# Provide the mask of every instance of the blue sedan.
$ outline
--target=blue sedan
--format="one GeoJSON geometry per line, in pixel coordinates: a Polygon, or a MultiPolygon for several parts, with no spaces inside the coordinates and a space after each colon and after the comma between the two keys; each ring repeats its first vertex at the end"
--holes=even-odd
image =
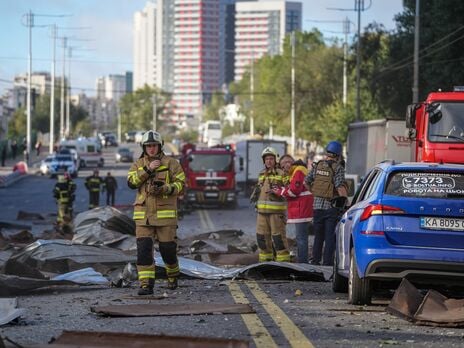
{"type": "Polygon", "coordinates": [[[456,282],[461,284],[464,280],[464,166],[451,164],[383,162],[375,166],[366,176],[355,195],[350,208],[345,212],[337,226],[337,246],[335,257],[332,287],[335,292],[348,292],[348,302],[354,304],[370,304],[373,291],[379,287],[387,287],[398,282],[403,278],[421,284],[451,284],[456,282]]]}

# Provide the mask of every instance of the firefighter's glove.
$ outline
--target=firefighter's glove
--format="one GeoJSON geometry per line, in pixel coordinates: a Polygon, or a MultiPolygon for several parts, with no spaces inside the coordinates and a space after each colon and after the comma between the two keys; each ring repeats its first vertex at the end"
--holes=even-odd
{"type": "Polygon", "coordinates": [[[275,195],[280,197],[281,196],[283,195],[284,188],[282,187],[278,187],[276,186],[271,189],[271,193],[275,195]]]}
{"type": "Polygon", "coordinates": [[[157,196],[165,195],[169,195],[172,194],[173,190],[173,186],[172,188],[171,185],[165,184],[161,186],[157,186],[153,185],[151,188],[151,194],[157,196]]]}

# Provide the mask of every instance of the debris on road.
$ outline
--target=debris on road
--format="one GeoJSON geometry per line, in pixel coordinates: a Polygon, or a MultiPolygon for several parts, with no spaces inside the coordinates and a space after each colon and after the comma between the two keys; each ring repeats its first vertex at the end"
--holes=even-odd
{"type": "Polygon", "coordinates": [[[434,290],[429,290],[425,296],[413,285],[408,280],[403,279],[400,285],[396,291],[389,305],[386,309],[387,312],[398,317],[408,320],[416,324],[428,326],[455,327],[464,327],[464,299],[450,299],[434,290]]]}
{"type": "Polygon", "coordinates": [[[23,315],[26,311],[25,309],[17,308],[17,298],[0,298],[0,326],[7,324],[18,318],[23,315]]]}
{"type": "Polygon", "coordinates": [[[246,314],[255,313],[254,309],[248,304],[227,304],[217,303],[199,304],[186,303],[182,304],[136,304],[118,305],[91,307],[91,311],[98,314],[107,316],[126,317],[164,316],[183,315],[221,314],[246,314]]]}
{"type": "Polygon", "coordinates": [[[99,347],[112,347],[116,348],[123,347],[135,347],[146,348],[157,347],[174,348],[178,347],[201,348],[249,348],[249,342],[244,340],[216,338],[202,337],[175,336],[159,335],[154,335],[131,333],[102,332],[64,331],[50,346],[57,345],[61,347],[74,347],[78,346],[83,348],[90,347],[94,347],[97,341],[99,347]]]}

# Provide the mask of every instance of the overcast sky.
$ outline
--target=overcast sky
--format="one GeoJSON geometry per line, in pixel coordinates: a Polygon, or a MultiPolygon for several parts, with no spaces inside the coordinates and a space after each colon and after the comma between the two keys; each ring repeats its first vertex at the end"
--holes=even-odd
{"type": "MultiPolygon", "coordinates": [[[[25,15],[30,9],[36,15],[32,32],[32,41],[33,71],[51,71],[52,47],[48,25],[55,23],[60,27],[82,29],[60,29],[57,35],[72,37],[76,39],[69,41],[69,45],[74,47],[71,65],[71,81],[74,94],[83,89],[86,94],[94,95],[95,81],[97,77],[112,74],[122,74],[126,71],[132,71],[132,25],[134,12],[144,8],[146,0],[0,0],[0,93],[11,86],[14,75],[28,72],[28,30],[25,24],[25,15]],[[46,15],[71,15],[66,17],[50,17],[46,15]]],[[[328,38],[341,35],[342,24],[335,21],[342,21],[346,16],[352,23],[357,23],[357,12],[332,9],[354,9],[355,0],[303,0],[303,31],[316,27],[328,38]]],[[[374,21],[382,24],[388,29],[395,29],[394,16],[402,11],[402,0],[365,0],[366,11],[362,12],[361,28],[374,21]]],[[[62,52],[61,43],[57,42],[57,59],[56,72],[61,75],[62,67],[62,52]]],[[[352,31],[357,29],[352,25],[352,31]]]]}

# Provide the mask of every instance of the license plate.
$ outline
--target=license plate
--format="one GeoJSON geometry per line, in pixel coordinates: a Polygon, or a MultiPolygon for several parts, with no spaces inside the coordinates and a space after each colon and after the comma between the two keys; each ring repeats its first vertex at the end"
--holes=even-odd
{"type": "Polygon", "coordinates": [[[448,230],[459,231],[464,231],[464,219],[448,218],[423,217],[420,217],[420,227],[427,229],[448,230]]]}
{"type": "Polygon", "coordinates": [[[206,192],[205,195],[205,197],[209,197],[214,198],[218,197],[218,193],[216,192],[206,192]]]}

